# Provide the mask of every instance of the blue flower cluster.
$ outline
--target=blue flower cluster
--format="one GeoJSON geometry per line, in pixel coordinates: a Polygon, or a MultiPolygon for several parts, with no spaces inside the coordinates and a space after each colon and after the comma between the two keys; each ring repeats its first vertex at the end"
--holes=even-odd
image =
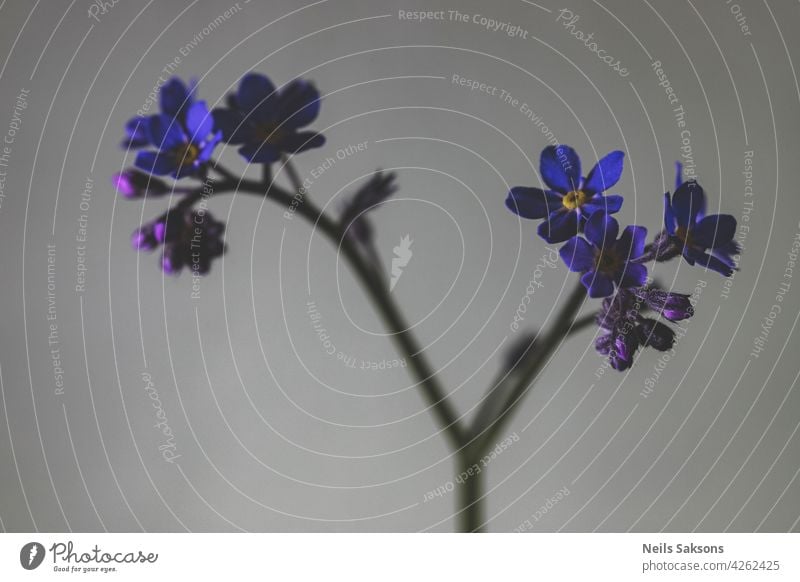
{"type": "Polygon", "coordinates": [[[209,111],[205,102],[196,100],[194,84],[187,85],[177,78],[173,78],[162,87],[159,94],[160,113],[144,118],[135,117],[126,123],[123,147],[133,149],[155,148],[139,152],[134,163],[140,169],[156,176],[170,175],[176,179],[203,174],[215,148],[221,141],[240,146],[239,152],[248,162],[260,164],[276,162],[282,154],[296,153],[323,145],[325,140],[321,134],[299,130],[315,120],[320,110],[320,94],[313,85],[303,80],[295,80],[279,91],[266,76],[252,73],[243,78],[236,93],[228,96],[226,107],[209,111]]]}
{"type": "MultiPolygon", "coordinates": [[[[321,134],[301,130],[316,119],[320,108],[320,94],[311,83],[301,80],[292,81],[279,91],[265,75],[248,74],[241,81],[237,91],[228,96],[226,106],[209,111],[205,102],[196,99],[195,83],[186,84],[178,78],[171,78],[159,91],[159,113],[146,117],[134,117],[126,123],[122,147],[129,150],[138,150],[133,167],[114,175],[111,181],[123,197],[130,199],[163,196],[170,193],[185,193],[192,190],[172,186],[158,177],[170,176],[176,180],[192,177],[205,180],[215,147],[221,142],[240,146],[238,152],[248,163],[271,164],[285,154],[292,154],[322,146],[326,140],[321,134]]],[[[153,250],[162,246],[161,267],[168,274],[178,273],[186,266],[200,274],[207,273],[212,259],[224,253],[224,223],[215,220],[208,211],[197,212],[188,205],[180,204],[160,217],[136,230],[131,242],[137,250],[153,250]]]]}
{"type": "Polygon", "coordinates": [[[706,204],[704,190],[694,180],[682,181],[682,169],[678,163],[675,193],[665,195],[664,228],[650,244],[646,244],[647,230],[643,226],[629,225],[621,233],[617,220],[611,215],[621,210],[623,196],[603,194],[618,183],[623,171],[624,152],[614,151],[602,158],[586,176],[582,176],[580,158],[571,147],[563,145],[544,148],[540,160],[540,172],[547,189],[528,187],[513,187],[506,198],[506,207],[522,218],[543,220],[538,229],[539,235],[549,243],[565,242],[559,255],[570,270],[581,274],[581,281],[591,298],[605,298],[597,319],[602,332],[597,341],[597,351],[607,356],[614,369],[625,370],[632,364],[634,352],[642,345],[666,351],[672,347],[674,333],[667,325],[640,315],[646,309],[652,309],[669,321],[679,321],[694,314],[688,296],[647,286],[647,261],[667,261],[681,255],[690,264],[705,267],[729,277],[735,269],[734,256],[741,251],[735,240],[736,220],[731,215],[705,215],[706,204]]]}

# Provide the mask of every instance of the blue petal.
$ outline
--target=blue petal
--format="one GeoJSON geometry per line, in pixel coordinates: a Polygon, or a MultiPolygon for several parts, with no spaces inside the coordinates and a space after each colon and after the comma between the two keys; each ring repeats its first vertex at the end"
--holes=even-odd
{"type": "Polygon", "coordinates": [[[238,89],[236,102],[241,109],[247,112],[253,111],[261,103],[271,99],[275,92],[275,88],[271,81],[265,76],[257,73],[250,73],[243,78],[238,89]]]}
{"type": "Polygon", "coordinates": [[[733,268],[736,266],[736,262],[733,257],[741,253],[741,248],[735,240],[733,240],[717,248],[713,249],[712,254],[733,268]]]}
{"type": "Polygon", "coordinates": [[[150,141],[154,146],[162,150],[168,150],[185,143],[185,135],[178,122],[167,115],[161,114],[152,116],[148,120],[148,130],[150,141]]]}
{"type": "Polygon", "coordinates": [[[126,122],[125,129],[126,137],[123,141],[122,146],[127,149],[138,149],[149,145],[147,129],[147,120],[137,116],[126,122]]]}
{"type": "Polygon", "coordinates": [[[545,221],[540,224],[537,231],[539,235],[549,243],[556,243],[563,242],[576,235],[578,231],[577,213],[574,211],[566,211],[558,210],[550,215],[545,221]]]}
{"type": "Polygon", "coordinates": [[[617,238],[619,227],[618,223],[614,218],[603,211],[597,211],[590,216],[584,228],[584,232],[587,239],[595,246],[600,249],[607,248],[613,245],[617,238]]]}
{"type": "Polygon", "coordinates": [[[614,290],[613,282],[610,278],[603,274],[595,271],[589,271],[581,277],[581,282],[587,289],[591,298],[598,298],[610,296],[614,290]]]}
{"type": "Polygon", "coordinates": [[[647,231],[645,227],[633,225],[629,225],[624,230],[617,244],[617,251],[627,260],[632,260],[638,258],[643,254],[644,250],[647,231]]]}
{"type": "Polygon", "coordinates": [[[694,265],[697,258],[705,254],[703,251],[699,251],[691,247],[685,246],[682,249],[682,255],[687,262],[691,265],[694,265]]]}
{"type": "Polygon", "coordinates": [[[197,175],[199,170],[202,165],[198,160],[190,164],[183,164],[177,165],[175,169],[172,173],[172,175],[175,179],[179,179],[183,178],[197,175]]]}
{"type": "Polygon", "coordinates": [[[676,175],[675,176],[675,190],[677,190],[683,182],[683,166],[680,161],[676,161],[675,164],[676,175]]]}
{"type": "Polygon", "coordinates": [[[168,174],[174,170],[176,166],[174,159],[170,155],[152,151],[144,151],[138,153],[135,162],[135,166],[142,170],[158,176],[164,175],[168,174]]]}
{"type": "Polygon", "coordinates": [[[736,219],[730,215],[725,214],[721,215],[713,215],[702,218],[693,231],[693,242],[703,248],[717,248],[727,244],[734,238],[737,226],[736,219]]]}
{"type": "Polygon", "coordinates": [[[690,181],[682,184],[675,192],[672,199],[672,209],[677,220],[678,225],[684,227],[691,227],[696,223],[698,214],[705,208],[705,197],[702,187],[694,181],[690,181]]]}
{"type": "Polygon", "coordinates": [[[594,267],[594,251],[591,245],[582,237],[574,236],[565,243],[558,252],[570,271],[577,272],[586,272],[594,267]]]}
{"type": "Polygon", "coordinates": [[[187,111],[186,116],[186,127],[191,141],[197,143],[206,138],[214,129],[214,119],[210,114],[204,101],[198,101],[191,106],[187,111]]]}
{"type": "Polygon", "coordinates": [[[282,139],[277,145],[284,151],[291,153],[299,153],[314,148],[321,147],[325,142],[325,137],[321,134],[311,131],[304,131],[290,134],[282,139]]]}
{"type": "Polygon", "coordinates": [[[597,194],[584,203],[582,207],[582,211],[585,211],[587,215],[590,215],[597,211],[604,211],[610,215],[619,211],[623,203],[623,197],[618,195],[612,195],[604,196],[601,194],[597,194]]]}
{"type": "Polygon", "coordinates": [[[559,146],[548,146],[542,151],[540,159],[540,172],[545,183],[551,189],[563,194],[578,188],[580,184],[581,169],[580,160],[575,151],[569,146],[563,145],[559,146]]]}
{"type": "Polygon", "coordinates": [[[585,192],[592,193],[596,193],[603,192],[614,186],[620,179],[623,169],[624,152],[620,151],[613,151],[597,162],[588,175],[586,180],[582,188],[585,192]]]}
{"type": "Polygon", "coordinates": [[[210,158],[217,144],[221,141],[222,137],[222,132],[218,132],[204,143],[198,155],[197,160],[202,163],[203,162],[207,162],[210,158]]]}
{"type": "Polygon", "coordinates": [[[713,270],[727,277],[733,273],[734,269],[723,261],[714,256],[703,253],[695,256],[696,263],[702,266],[713,270]]]}
{"type": "Polygon", "coordinates": [[[509,193],[505,202],[508,209],[512,212],[524,218],[533,219],[541,219],[546,217],[563,206],[561,196],[553,192],[530,187],[513,187],[509,193]]]}
{"type": "Polygon", "coordinates": [[[646,284],[647,280],[647,270],[644,265],[627,262],[620,277],[619,286],[624,288],[635,287],[640,287],[646,284]]]}
{"type": "Polygon", "coordinates": [[[214,109],[212,113],[214,120],[214,126],[221,131],[225,142],[237,145],[245,142],[247,125],[244,121],[244,116],[238,111],[230,109],[214,109]]]}
{"type": "Polygon", "coordinates": [[[280,151],[274,145],[267,143],[248,143],[238,150],[241,155],[250,162],[259,164],[268,163],[272,163],[280,159],[280,151]]]}
{"type": "Polygon", "coordinates": [[[676,222],[670,199],[670,194],[665,192],[664,211],[664,222],[666,231],[671,235],[674,236],[676,231],[676,222]]]}
{"type": "Polygon", "coordinates": [[[277,115],[287,129],[294,129],[308,125],[316,119],[320,110],[320,94],[313,84],[299,79],[288,84],[279,94],[276,105],[277,115]]]}
{"type": "Polygon", "coordinates": [[[159,93],[160,101],[160,106],[162,113],[173,118],[177,117],[181,110],[191,103],[191,93],[183,82],[178,77],[173,77],[161,88],[159,93]]]}

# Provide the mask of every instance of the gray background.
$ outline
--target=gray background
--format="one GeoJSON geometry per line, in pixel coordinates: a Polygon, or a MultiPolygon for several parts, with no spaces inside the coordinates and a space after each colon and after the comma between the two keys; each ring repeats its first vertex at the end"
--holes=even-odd
{"type": "MultiPolygon", "coordinates": [[[[224,196],[210,202],[213,213],[227,222],[229,252],[200,283],[200,299],[191,299],[192,277],[164,278],[153,255],[135,253],[128,243],[133,228],[163,211],[166,201],[128,202],[116,196],[107,178],[133,160],[118,148],[123,124],[142,104],[161,71],[197,34],[203,36],[174,73],[200,79],[199,95],[213,104],[251,68],[282,84],[297,76],[311,77],[326,96],[316,126],[329,143],[296,159],[303,175],[347,144],[368,141],[367,151],[338,162],[310,188],[315,201],[336,208],[349,184],[379,167],[397,168],[402,191],[373,215],[379,250],[387,266],[400,236],[411,235],[414,254],[395,291],[462,414],[471,415],[499,366],[499,355],[520,335],[508,327],[546,246],[535,235],[535,223],[516,219],[502,205],[509,185],[539,185],[538,156],[548,140],[517,108],[450,82],[454,73],[491,84],[528,103],[561,142],[576,147],[587,170],[598,156],[617,148],[627,151],[625,174],[614,191],[626,195],[620,221],[658,229],[682,143],[680,129],[650,64],[660,60],[686,112],[692,154],[712,208],[741,217],[745,207],[744,152],[753,150],[753,203],[741,266],[726,294],[723,278],[680,262],[658,265],[655,276],[686,293],[703,284],[694,316],[648,398],[640,395],[661,354],[645,350],[630,373],[594,375],[603,362],[593,349],[594,328],[568,340],[506,431],[520,439],[488,465],[490,530],[511,531],[528,519],[540,531],[785,531],[798,529],[798,314],[800,281],[796,275],[759,357],[749,355],[783,279],[800,214],[796,180],[800,102],[796,73],[799,3],[742,1],[738,5],[751,34],[744,34],[727,2],[571,2],[577,25],[631,72],[621,78],[555,21],[561,6],[550,1],[458,2],[239,2],[239,10],[209,34],[201,31],[234,4],[223,2],[119,2],[94,22],[86,0],[53,2],[9,0],[0,4],[0,133],[5,134],[20,89],[31,90],[12,149],[0,214],[0,365],[0,520],[5,531],[64,530],[451,531],[455,494],[424,501],[426,493],[454,479],[453,459],[405,370],[352,370],[324,352],[306,313],[306,301],[314,300],[337,350],[369,362],[397,357],[371,306],[328,244],[299,219],[284,220],[281,208],[249,196],[224,196]],[[397,10],[454,9],[512,23],[529,31],[525,40],[468,23],[400,21],[397,10]],[[48,339],[48,244],[55,245],[55,302],[65,392],[57,395],[48,339]],[[164,441],[141,375],[151,373],[181,457],[165,463],[158,448],[164,441]],[[87,289],[76,293],[76,238],[81,213],[88,215],[87,289]],[[530,517],[564,486],[571,492],[537,521],[530,517]],[[79,208],[87,177],[93,180],[89,210],[79,208]]],[[[536,330],[578,276],[546,267],[523,327],[536,330]]],[[[216,152],[237,172],[245,167],[232,148],[216,152]]]]}

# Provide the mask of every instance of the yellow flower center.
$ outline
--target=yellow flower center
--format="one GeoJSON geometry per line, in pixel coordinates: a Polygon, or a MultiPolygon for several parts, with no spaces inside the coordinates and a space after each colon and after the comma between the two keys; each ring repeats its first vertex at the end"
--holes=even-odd
{"type": "Polygon", "coordinates": [[[684,242],[685,246],[689,247],[693,246],[693,243],[691,235],[686,227],[680,226],[676,230],[675,236],[684,242]]]}
{"type": "Polygon", "coordinates": [[[258,126],[256,130],[256,135],[258,139],[265,143],[274,143],[280,139],[285,134],[284,130],[278,128],[278,124],[272,123],[267,123],[258,126]]]}
{"type": "Polygon", "coordinates": [[[187,143],[178,147],[174,150],[173,154],[178,164],[184,166],[192,166],[198,157],[200,152],[199,148],[194,143],[187,143]]]}
{"type": "Polygon", "coordinates": [[[569,210],[573,210],[583,205],[586,201],[588,197],[582,190],[573,190],[564,195],[562,202],[563,206],[569,210]]]}

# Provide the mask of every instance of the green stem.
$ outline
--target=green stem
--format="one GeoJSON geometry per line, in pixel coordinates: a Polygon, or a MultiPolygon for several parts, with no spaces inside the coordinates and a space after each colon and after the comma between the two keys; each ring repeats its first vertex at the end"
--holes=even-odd
{"type": "MultiPolygon", "coordinates": [[[[526,393],[531,383],[554,352],[559,348],[566,337],[570,334],[576,320],[576,316],[583,303],[586,294],[583,285],[578,283],[562,304],[558,313],[547,330],[541,338],[537,339],[535,348],[525,362],[520,363],[515,380],[506,397],[497,417],[489,422],[488,427],[474,426],[472,433],[476,437],[487,447],[510,420],[526,393]]],[[[480,408],[477,417],[481,417],[480,408]]],[[[581,324],[588,325],[588,320],[581,324]]]]}
{"type": "MultiPolygon", "coordinates": [[[[348,237],[343,236],[339,223],[320,210],[305,194],[299,204],[295,203],[295,212],[304,218],[326,235],[345,257],[356,277],[363,286],[375,306],[392,338],[409,363],[409,369],[422,391],[423,395],[454,450],[459,450],[466,442],[466,433],[457,413],[447,399],[447,395],[400,310],[389,291],[383,278],[379,278],[356,244],[348,237]]],[[[273,184],[269,192],[270,198],[288,208],[294,200],[294,195],[273,184]]],[[[299,191],[302,186],[298,172],[288,160],[284,166],[295,190],[299,191]]],[[[242,181],[238,186],[238,190],[263,195],[265,186],[248,181],[242,181]]]]}
{"type": "Polygon", "coordinates": [[[575,319],[572,325],[568,331],[568,335],[572,335],[596,323],[597,313],[591,313],[575,319]]]}
{"type": "Polygon", "coordinates": [[[302,179],[300,175],[296,169],[294,165],[286,155],[282,156],[283,165],[282,169],[286,170],[290,182],[291,182],[295,192],[299,192],[302,188],[302,179]]]}
{"type": "MultiPolygon", "coordinates": [[[[511,377],[494,387],[508,393],[498,395],[503,399],[497,411],[487,409],[498,404],[495,399],[487,397],[476,414],[476,426],[465,429],[459,416],[447,399],[447,395],[400,310],[389,291],[384,278],[380,276],[358,244],[344,234],[339,223],[316,207],[303,189],[300,176],[289,159],[284,159],[284,167],[294,190],[290,192],[271,182],[271,174],[265,173],[262,177],[265,183],[236,178],[233,174],[217,165],[215,169],[224,179],[215,186],[215,194],[238,191],[267,197],[300,215],[322,232],[342,253],[375,306],[393,340],[409,362],[409,368],[451,446],[457,453],[457,465],[462,482],[458,490],[458,509],[459,529],[465,532],[482,532],[486,522],[484,512],[484,472],[478,463],[499,432],[510,420],[532,381],[552,354],[568,335],[586,327],[594,321],[593,314],[575,320],[585,295],[584,287],[579,284],[568,297],[551,325],[524,362],[520,363],[511,377]],[[295,192],[302,195],[298,205],[295,192]],[[487,425],[480,426],[483,419],[487,425]]],[[[189,205],[193,203],[195,196],[189,194],[180,204],[189,205]]]]}
{"type": "Polygon", "coordinates": [[[481,456],[470,454],[469,449],[464,449],[459,457],[460,463],[458,498],[459,509],[458,513],[459,531],[466,533],[481,533],[485,531],[485,521],[484,502],[485,498],[484,487],[484,470],[479,467],[478,462],[481,456]]]}
{"type": "Polygon", "coordinates": [[[335,235],[331,232],[331,238],[335,244],[341,243],[341,248],[351,267],[364,286],[382,318],[395,343],[408,360],[410,369],[419,385],[423,388],[422,392],[454,449],[459,450],[466,443],[465,434],[457,413],[447,400],[446,392],[441,385],[419,344],[388,290],[383,279],[374,276],[374,272],[350,239],[340,239],[337,224],[335,235]]]}
{"type": "MultiPolygon", "coordinates": [[[[472,444],[464,455],[463,465],[471,466],[481,458],[486,450],[490,448],[500,432],[511,419],[531,384],[555,350],[560,347],[564,339],[573,332],[578,323],[581,328],[590,324],[594,316],[587,316],[576,320],[576,316],[585,298],[585,288],[579,283],[566,299],[555,318],[543,336],[539,338],[525,361],[520,363],[514,373],[507,379],[508,385],[504,382],[497,384],[492,390],[504,390],[498,394],[502,402],[496,411],[490,409],[497,405],[492,393],[487,396],[476,414],[476,426],[471,427],[470,435],[472,444]],[[486,426],[478,425],[481,420],[486,420],[486,426]]],[[[459,498],[459,512],[462,531],[474,532],[483,530],[486,522],[484,516],[483,470],[472,477],[462,485],[459,498]]]]}

